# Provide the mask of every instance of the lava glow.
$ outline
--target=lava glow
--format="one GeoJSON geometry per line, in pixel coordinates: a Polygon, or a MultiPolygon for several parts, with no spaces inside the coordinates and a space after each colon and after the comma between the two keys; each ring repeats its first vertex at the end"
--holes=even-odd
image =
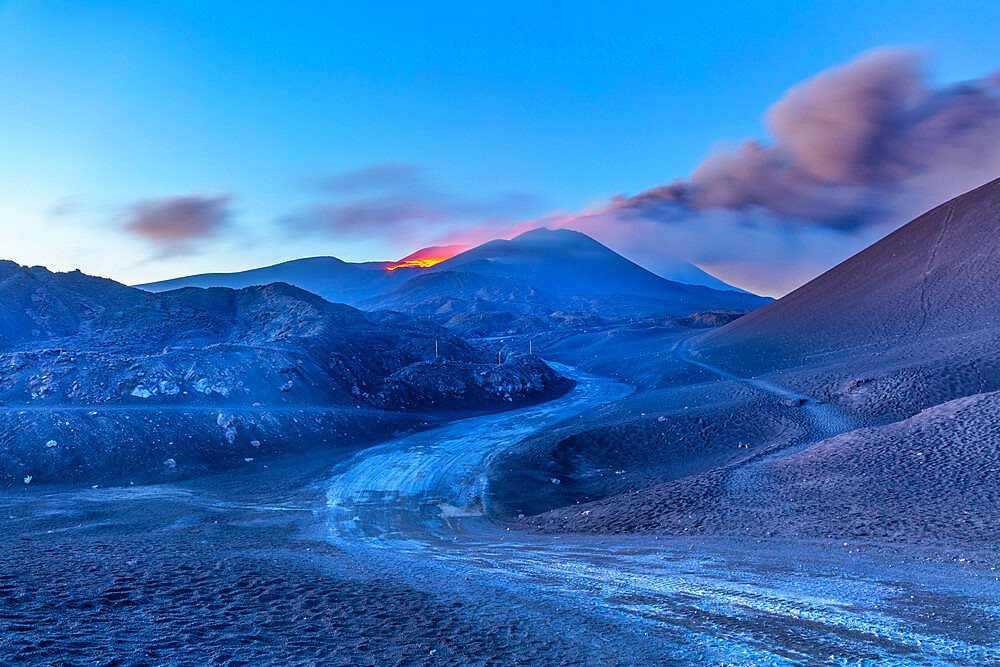
{"type": "Polygon", "coordinates": [[[423,248],[403,258],[397,262],[385,267],[387,271],[393,271],[399,268],[428,268],[453,257],[469,249],[468,245],[437,245],[423,248]]]}
{"type": "Polygon", "coordinates": [[[429,267],[439,263],[450,258],[448,257],[436,257],[434,258],[425,258],[404,260],[399,263],[385,267],[387,271],[393,271],[398,268],[419,267],[429,267]]]}

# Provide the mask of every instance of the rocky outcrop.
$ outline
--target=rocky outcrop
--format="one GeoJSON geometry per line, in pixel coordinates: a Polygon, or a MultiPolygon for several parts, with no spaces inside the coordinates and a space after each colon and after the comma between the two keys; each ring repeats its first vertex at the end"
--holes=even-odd
{"type": "Polygon", "coordinates": [[[195,434],[208,449],[198,455],[199,469],[209,469],[219,409],[267,412],[270,416],[246,417],[257,424],[257,439],[287,442],[286,433],[302,431],[287,419],[288,409],[338,410],[341,416],[317,418],[311,442],[329,443],[328,433],[318,433],[330,419],[338,423],[345,411],[380,416],[367,419],[350,418],[350,435],[336,442],[358,441],[411,423],[414,419],[382,414],[442,409],[481,410],[544,397],[561,386],[556,375],[535,358],[510,359],[497,369],[488,355],[436,324],[398,313],[360,311],[281,283],[235,290],[190,288],[154,294],[76,272],[61,273],[0,262],[0,409],[8,427],[0,445],[0,474],[7,483],[33,474],[35,480],[58,478],[57,454],[72,447],[85,462],[68,464],[72,479],[87,479],[87,470],[116,468],[133,475],[159,465],[171,450],[147,441],[181,442],[195,434]],[[52,473],[40,476],[20,463],[33,461],[38,439],[62,443],[37,462],[52,473]],[[62,415],[55,424],[37,413],[62,415]],[[132,466],[129,457],[144,459],[132,466]],[[176,433],[167,426],[175,418],[176,433]]]}

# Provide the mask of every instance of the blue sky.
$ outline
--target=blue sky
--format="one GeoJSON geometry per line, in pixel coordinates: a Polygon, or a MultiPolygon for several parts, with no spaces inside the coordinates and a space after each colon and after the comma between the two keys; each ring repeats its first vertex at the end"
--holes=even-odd
{"type": "Polygon", "coordinates": [[[290,221],[323,199],[324,178],[382,163],[416,165],[435,192],[478,201],[513,192],[530,196],[515,214],[521,220],[555,211],[577,212],[619,193],[632,194],[689,174],[719,140],[768,135],[761,114],[791,86],[874,46],[905,45],[926,49],[934,80],[959,81],[984,75],[1000,66],[1000,6],[995,2],[947,3],[910,1],[873,3],[458,3],[0,2],[0,255],[22,263],[75,268],[132,282],[206,270],[233,270],[304,255],[333,254],[351,260],[398,257],[435,240],[434,225],[416,225],[405,234],[325,234],[290,221]],[[227,231],[167,252],[123,228],[137,201],[186,196],[227,197],[227,231]]]}

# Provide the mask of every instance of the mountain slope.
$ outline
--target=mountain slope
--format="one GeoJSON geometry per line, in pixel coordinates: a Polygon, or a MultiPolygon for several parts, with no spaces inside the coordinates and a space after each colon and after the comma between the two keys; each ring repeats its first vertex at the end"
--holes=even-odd
{"type": "Polygon", "coordinates": [[[527,313],[535,311],[540,301],[546,301],[561,298],[552,295],[547,299],[536,289],[517,282],[470,272],[444,271],[423,274],[415,277],[402,284],[374,297],[358,302],[357,306],[366,310],[392,310],[417,315],[429,315],[459,312],[505,311],[527,313]]]}
{"type": "Polygon", "coordinates": [[[872,352],[957,335],[965,336],[1000,325],[1000,303],[996,290],[1000,280],[1000,178],[929,211],[888,236],[786,296],[726,326],[703,335],[693,347],[702,355],[736,370],[758,373],[771,369],[831,360],[843,355],[872,352]]]}
{"type": "Polygon", "coordinates": [[[695,265],[679,257],[665,254],[661,254],[648,268],[657,275],[669,280],[686,284],[703,286],[719,290],[749,293],[747,291],[729,284],[695,265]]]}
{"type": "Polygon", "coordinates": [[[421,269],[405,267],[392,271],[384,270],[390,263],[381,262],[351,263],[332,257],[313,257],[290,261],[256,269],[230,273],[206,273],[139,285],[138,288],[153,292],[160,292],[187,287],[226,287],[235,289],[278,282],[287,283],[318,295],[332,302],[350,303],[373,296],[405,281],[421,269]]]}

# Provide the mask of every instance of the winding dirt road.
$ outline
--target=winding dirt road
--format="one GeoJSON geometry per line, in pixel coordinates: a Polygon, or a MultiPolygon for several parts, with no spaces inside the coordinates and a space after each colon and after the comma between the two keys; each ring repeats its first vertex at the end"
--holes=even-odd
{"type": "MultiPolygon", "coordinates": [[[[628,386],[561,366],[557,369],[579,383],[568,395],[543,405],[466,420],[390,442],[362,452],[335,470],[328,483],[328,540],[346,552],[437,593],[471,599],[481,613],[536,618],[535,623],[552,623],[553,632],[579,632],[581,642],[595,642],[594,663],[843,664],[870,661],[900,664],[982,664],[1000,662],[1000,588],[987,567],[948,567],[886,550],[859,550],[825,543],[697,538],[604,538],[589,536],[553,537],[520,532],[491,523],[484,516],[488,465],[497,454],[528,436],[630,393],[628,386]],[[959,628],[940,621],[957,615],[965,619],[959,628]]],[[[803,398],[822,430],[849,427],[831,408],[803,398]]],[[[688,360],[729,380],[747,381],[778,395],[798,395],[688,360]]]]}

